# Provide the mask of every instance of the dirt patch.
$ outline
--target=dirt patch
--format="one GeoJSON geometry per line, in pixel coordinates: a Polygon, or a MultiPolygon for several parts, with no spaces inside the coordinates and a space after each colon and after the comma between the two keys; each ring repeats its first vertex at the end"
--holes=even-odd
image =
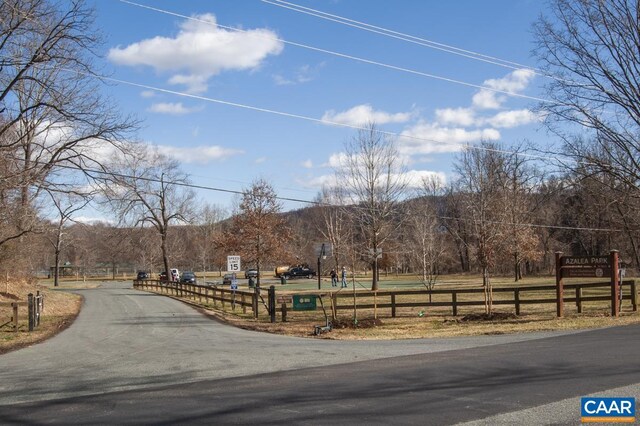
{"type": "Polygon", "coordinates": [[[515,320],[519,317],[513,313],[494,312],[490,314],[484,313],[470,314],[466,315],[459,320],[462,322],[467,322],[490,321],[496,321],[515,320]]]}
{"type": "Polygon", "coordinates": [[[377,327],[384,325],[380,319],[366,318],[367,319],[358,320],[354,321],[353,319],[338,319],[332,323],[333,329],[344,329],[348,328],[353,329],[363,329],[377,327]]]}
{"type": "Polygon", "coordinates": [[[0,298],[3,298],[9,300],[19,300],[19,298],[17,295],[5,292],[0,292],[0,298]]]}

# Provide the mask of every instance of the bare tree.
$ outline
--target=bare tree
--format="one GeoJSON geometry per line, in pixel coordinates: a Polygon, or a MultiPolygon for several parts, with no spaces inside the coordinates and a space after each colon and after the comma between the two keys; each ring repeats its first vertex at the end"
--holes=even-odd
{"type": "Polygon", "coordinates": [[[492,314],[493,293],[490,277],[490,268],[494,266],[501,242],[505,235],[506,211],[504,192],[506,181],[504,172],[505,168],[505,157],[501,150],[491,143],[483,142],[479,148],[474,149],[469,147],[459,155],[455,167],[458,177],[456,184],[462,207],[463,215],[461,219],[467,222],[471,239],[467,241],[481,267],[482,273],[486,314],[492,314]]]}
{"type": "Polygon", "coordinates": [[[130,118],[121,116],[113,105],[102,96],[93,63],[100,40],[93,26],[94,19],[93,10],[80,0],[64,3],[47,0],[7,0],[0,2],[0,98],[0,153],[8,166],[0,168],[0,179],[3,183],[0,211],[8,218],[0,236],[0,245],[39,229],[37,200],[45,189],[58,184],[73,173],[66,169],[64,173],[55,172],[60,166],[81,170],[89,166],[97,166],[95,150],[106,145],[115,145],[135,128],[137,123],[130,118]]]}
{"type": "Polygon", "coordinates": [[[323,186],[317,200],[320,204],[321,213],[319,223],[316,225],[323,238],[331,244],[332,248],[332,254],[335,270],[338,271],[340,264],[345,264],[347,258],[348,244],[353,227],[351,226],[350,217],[347,213],[345,207],[344,191],[340,188],[335,187],[323,186]]]}
{"type": "Polygon", "coordinates": [[[417,199],[411,204],[408,216],[408,237],[411,249],[411,256],[416,261],[421,272],[421,281],[428,290],[432,290],[436,282],[438,271],[438,262],[444,253],[445,249],[438,213],[437,201],[442,192],[443,184],[437,177],[430,177],[422,179],[422,184],[417,199]]]}
{"type": "Polygon", "coordinates": [[[73,215],[85,208],[92,201],[92,194],[83,194],[76,192],[56,193],[58,192],[49,191],[52,203],[58,216],[54,222],[53,235],[47,237],[54,250],[54,285],[56,288],[59,284],[60,256],[63,246],[63,235],[65,231],[65,227],[68,226],[69,222],[73,222],[73,215]]]}
{"type": "Polygon", "coordinates": [[[534,27],[537,41],[536,53],[553,79],[549,80],[547,95],[549,101],[539,106],[546,114],[546,123],[564,139],[567,153],[575,158],[579,164],[589,163],[635,190],[635,197],[639,196],[638,187],[640,180],[640,93],[637,88],[640,77],[640,56],[637,49],[640,44],[640,9],[638,1],[620,0],[552,0],[551,4],[552,18],[541,18],[534,27]],[[581,136],[585,129],[591,131],[592,139],[588,142],[596,149],[585,149],[581,136]],[[577,124],[578,128],[567,126],[567,122],[577,124]]]}
{"type": "Polygon", "coordinates": [[[113,173],[102,176],[101,188],[106,204],[115,210],[120,222],[134,226],[151,226],[158,232],[164,269],[168,274],[170,267],[168,245],[169,230],[172,225],[190,223],[193,217],[195,192],[185,186],[189,183],[187,175],[180,170],[177,161],[170,159],[151,147],[140,145],[131,154],[120,156],[110,167],[113,173]]]}
{"type": "Polygon", "coordinates": [[[364,130],[359,130],[356,136],[345,143],[345,154],[342,162],[336,170],[336,175],[339,185],[345,188],[346,196],[352,205],[347,210],[353,217],[353,223],[359,227],[365,243],[360,255],[371,258],[372,276],[372,290],[378,290],[378,276],[377,259],[386,240],[397,231],[400,224],[400,202],[405,198],[408,183],[404,176],[405,167],[397,150],[393,139],[378,131],[375,124],[369,123],[364,130]]]}
{"type": "Polygon", "coordinates": [[[210,204],[205,204],[199,211],[194,225],[191,230],[199,264],[204,272],[208,271],[214,263],[216,237],[222,232],[221,222],[227,217],[227,213],[222,207],[210,204]]]}

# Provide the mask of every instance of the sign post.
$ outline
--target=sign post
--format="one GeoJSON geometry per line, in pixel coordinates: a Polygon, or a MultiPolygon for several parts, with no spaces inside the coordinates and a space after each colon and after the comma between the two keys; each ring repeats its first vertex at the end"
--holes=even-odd
{"type": "Polygon", "coordinates": [[[620,302],[619,298],[620,290],[619,280],[618,265],[618,251],[613,249],[610,253],[611,275],[611,317],[618,317],[619,315],[620,302]]]}
{"type": "Polygon", "coordinates": [[[555,253],[556,263],[556,297],[557,313],[557,317],[560,318],[563,316],[563,309],[564,305],[563,300],[563,278],[561,262],[562,258],[562,252],[559,251],[555,253]]]}

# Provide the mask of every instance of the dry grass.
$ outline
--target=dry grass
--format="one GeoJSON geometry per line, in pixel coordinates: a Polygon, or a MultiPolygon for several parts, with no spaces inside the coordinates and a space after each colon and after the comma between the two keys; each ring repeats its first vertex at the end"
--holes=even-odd
{"type": "MultiPolygon", "coordinates": [[[[44,310],[41,317],[40,325],[32,332],[28,332],[27,306],[19,306],[19,328],[17,334],[10,326],[0,327],[0,354],[34,344],[47,339],[63,330],[71,324],[79,312],[82,300],[80,296],[63,292],[54,291],[46,286],[22,280],[0,283],[0,302],[26,301],[29,293],[35,294],[39,290],[44,296],[44,310]]],[[[0,307],[0,325],[8,322],[12,314],[10,307],[0,307]]],[[[68,288],[72,286],[63,284],[62,288],[68,288]]]]}
{"type": "MultiPolygon", "coordinates": [[[[456,317],[444,315],[403,316],[394,318],[379,318],[375,326],[369,316],[361,318],[354,325],[353,316],[340,316],[338,319],[341,324],[350,326],[343,328],[334,328],[331,332],[322,334],[320,338],[340,340],[379,340],[448,337],[504,334],[559,330],[574,330],[607,327],[640,323],[640,317],[637,313],[625,312],[618,318],[612,318],[603,311],[595,311],[582,314],[570,314],[561,319],[549,314],[526,314],[510,319],[487,321],[462,321],[463,316],[456,317]]],[[[267,318],[254,319],[249,316],[216,310],[206,309],[205,312],[230,324],[241,328],[265,332],[302,337],[312,337],[315,325],[324,326],[324,320],[320,318],[313,319],[301,317],[292,318],[283,324],[278,314],[277,323],[270,323],[267,318]]]]}

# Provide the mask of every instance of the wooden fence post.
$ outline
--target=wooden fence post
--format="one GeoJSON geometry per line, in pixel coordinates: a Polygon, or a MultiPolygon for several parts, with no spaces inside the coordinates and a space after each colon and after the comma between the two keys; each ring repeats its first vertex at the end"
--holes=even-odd
{"type": "Polygon", "coordinates": [[[564,295],[563,288],[562,268],[561,264],[562,252],[558,251],[559,252],[555,252],[556,274],[556,297],[557,317],[561,318],[563,316],[563,312],[564,304],[563,299],[564,295]]]}
{"type": "Polygon", "coordinates": [[[611,250],[610,253],[611,275],[611,317],[618,317],[620,304],[619,295],[620,289],[619,285],[618,266],[618,250],[611,250]]]}
{"type": "Polygon", "coordinates": [[[246,314],[247,309],[246,308],[246,301],[244,291],[241,295],[241,299],[242,309],[243,314],[246,314]]]}
{"type": "Polygon", "coordinates": [[[335,292],[331,294],[332,302],[332,320],[335,321],[337,320],[337,299],[338,297],[336,292],[335,292]]]}
{"type": "MultiPolygon", "coordinates": [[[[270,322],[275,324],[276,320],[276,294],[275,287],[276,286],[272,285],[269,287],[268,294],[268,305],[270,317],[270,322]]],[[[320,273],[320,271],[317,272],[320,273]]]]}
{"type": "Polygon", "coordinates": [[[575,290],[576,290],[576,295],[575,293],[576,301],[577,313],[582,313],[582,286],[578,285],[577,286],[575,290]]]}
{"type": "Polygon", "coordinates": [[[286,303],[282,303],[281,306],[282,323],[283,322],[287,322],[287,307],[286,303]]]}
{"type": "Polygon", "coordinates": [[[452,312],[453,316],[457,316],[457,293],[456,291],[452,291],[451,295],[452,297],[452,312]]]}
{"type": "Polygon", "coordinates": [[[259,314],[258,310],[259,308],[259,293],[260,289],[258,286],[254,287],[253,300],[252,299],[253,308],[254,318],[257,319],[259,314]]]}
{"type": "Polygon", "coordinates": [[[34,313],[35,309],[34,304],[34,297],[32,293],[28,293],[28,331],[30,332],[34,330],[34,313]]]}
{"type": "Polygon", "coordinates": [[[13,314],[12,320],[13,322],[14,332],[18,333],[18,303],[16,302],[14,302],[10,305],[12,306],[13,314]]]}
{"type": "Polygon", "coordinates": [[[391,294],[391,309],[392,317],[395,318],[396,316],[396,303],[395,294],[391,294]]]}
{"type": "Polygon", "coordinates": [[[514,291],[515,311],[517,316],[521,315],[520,314],[520,290],[519,288],[515,288],[514,291]]]}
{"type": "Polygon", "coordinates": [[[637,296],[636,285],[635,280],[632,280],[631,283],[631,298],[632,308],[635,313],[637,310],[637,296]]]}

